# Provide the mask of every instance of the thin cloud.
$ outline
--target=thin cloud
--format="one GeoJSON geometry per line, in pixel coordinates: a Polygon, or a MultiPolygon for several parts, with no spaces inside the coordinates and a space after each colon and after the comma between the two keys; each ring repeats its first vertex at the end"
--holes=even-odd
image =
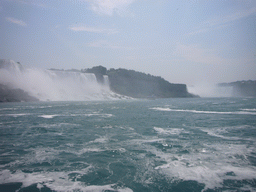
{"type": "Polygon", "coordinates": [[[88,47],[100,48],[115,49],[123,49],[130,50],[133,48],[122,46],[116,45],[108,41],[104,40],[97,40],[99,41],[95,41],[87,44],[88,47]]]}
{"type": "Polygon", "coordinates": [[[29,5],[36,6],[42,8],[49,8],[45,5],[47,4],[42,3],[42,1],[38,0],[8,0],[10,1],[24,4],[29,5]]]}
{"type": "Polygon", "coordinates": [[[97,14],[104,15],[112,16],[114,12],[118,13],[119,15],[131,4],[136,0],[84,0],[90,3],[90,7],[93,11],[97,13],[97,14]]]}
{"type": "Polygon", "coordinates": [[[247,17],[256,13],[256,7],[253,7],[248,10],[245,10],[239,11],[233,14],[222,17],[221,17],[207,21],[206,25],[207,23],[210,26],[222,25],[227,23],[242,19],[243,18],[247,17]]]}
{"type": "Polygon", "coordinates": [[[81,24],[83,25],[74,25],[69,27],[70,30],[79,32],[83,32],[98,33],[113,34],[115,34],[119,32],[115,29],[100,28],[94,27],[89,27],[85,25],[81,24]]]}
{"type": "Polygon", "coordinates": [[[8,17],[5,19],[9,22],[22,26],[27,26],[27,25],[24,21],[16,19],[11,17],[8,17]]]}
{"type": "Polygon", "coordinates": [[[220,65],[227,62],[225,59],[220,57],[214,50],[210,49],[204,49],[202,48],[198,45],[193,44],[191,45],[178,44],[176,50],[174,54],[190,62],[194,62],[211,65],[220,65]]]}
{"type": "Polygon", "coordinates": [[[232,22],[245,18],[254,14],[256,14],[256,7],[253,7],[247,10],[244,10],[238,11],[232,14],[215,18],[208,20],[201,25],[205,27],[203,27],[200,29],[191,33],[188,34],[190,35],[196,35],[196,34],[208,32],[210,30],[214,27],[220,28],[223,27],[227,26],[232,22]]]}

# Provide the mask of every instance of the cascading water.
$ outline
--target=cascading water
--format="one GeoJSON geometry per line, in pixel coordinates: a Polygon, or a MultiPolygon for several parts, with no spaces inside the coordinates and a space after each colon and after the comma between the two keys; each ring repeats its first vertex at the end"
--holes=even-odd
{"type": "Polygon", "coordinates": [[[107,75],[103,75],[104,81],[104,85],[105,85],[109,87],[110,83],[109,84],[109,79],[107,75]]]}
{"type": "Polygon", "coordinates": [[[96,78],[94,74],[90,73],[75,72],[71,71],[55,70],[48,70],[27,68],[23,67],[18,63],[9,60],[0,60],[0,83],[9,87],[13,89],[21,89],[25,91],[30,95],[35,97],[42,101],[65,101],[92,100],[113,99],[120,96],[110,91],[108,76],[104,76],[104,83],[98,83],[96,78]]]}

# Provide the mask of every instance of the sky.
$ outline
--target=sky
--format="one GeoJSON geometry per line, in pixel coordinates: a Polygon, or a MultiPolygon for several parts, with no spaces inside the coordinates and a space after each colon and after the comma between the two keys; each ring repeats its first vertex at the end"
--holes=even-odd
{"type": "Polygon", "coordinates": [[[193,85],[201,83],[211,83],[230,82],[240,80],[256,80],[256,0],[251,0],[0,0],[0,59],[10,59],[30,68],[82,69],[100,65],[108,68],[125,68],[160,76],[172,83],[184,83],[188,85],[193,85]]]}

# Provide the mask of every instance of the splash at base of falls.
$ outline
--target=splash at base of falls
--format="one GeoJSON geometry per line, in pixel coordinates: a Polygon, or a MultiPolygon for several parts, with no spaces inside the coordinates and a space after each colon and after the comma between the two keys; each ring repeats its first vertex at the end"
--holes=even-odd
{"type": "Polygon", "coordinates": [[[191,94],[199,95],[201,97],[233,97],[233,88],[231,87],[221,87],[217,85],[209,83],[200,83],[193,86],[188,86],[188,92],[193,93],[191,94]]]}
{"type": "Polygon", "coordinates": [[[96,78],[94,74],[90,73],[86,73],[70,71],[54,70],[34,69],[30,68],[26,68],[21,65],[20,64],[10,60],[0,60],[0,84],[7,86],[11,89],[21,89],[28,93],[29,95],[39,99],[41,101],[72,101],[95,100],[115,99],[126,98],[111,91],[109,85],[108,76],[104,76],[104,83],[98,83],[96,78]]]}

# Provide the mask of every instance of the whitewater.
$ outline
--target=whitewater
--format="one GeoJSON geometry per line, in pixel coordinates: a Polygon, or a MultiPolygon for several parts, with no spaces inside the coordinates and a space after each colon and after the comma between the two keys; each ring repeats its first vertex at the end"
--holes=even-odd
{"type": "Polygon", "coordinates": [[[10,103],[1,103],[0,108],[0,191],[99,191],[139,192],[144,191],[209,191],[256,191],[256,98],[173,98],[172,99],[138,100],[73,101],[53,101],[10,103]]]}
{"type": "Polygon", "coordinates": [[[99,83],[96,78],[95,74],[91,73],[83,73],[77,70],[63,70],[51,69],[51,70],[36,68],[29,68],[25,67],[18,63],[11,60],[6,60],[0,59],[0,84],[4,85],[11,89],[20,89],[24,91],[29,95],[34,97],[41,101],[71,101],[106,100],[120,99],[129,98],[124,96],[116,94],[110,90],[109,80],[107,75],[103,75],[103,82],[99,83]]]}

